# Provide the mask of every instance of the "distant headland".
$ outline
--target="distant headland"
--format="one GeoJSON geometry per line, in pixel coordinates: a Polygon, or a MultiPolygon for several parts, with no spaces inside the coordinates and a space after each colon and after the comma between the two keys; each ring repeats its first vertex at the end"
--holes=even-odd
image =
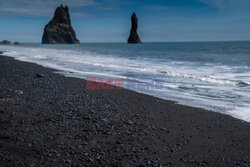
{"type": "MultiPolygon", "coordinates": [[[[0,42],[0,45],[11,45],[12,43],[12,42],[8,40],[4,40],[0,42]]],[[[13,42],[13,45],[24,45],[22,43],[18,42],[13,42]]]]}

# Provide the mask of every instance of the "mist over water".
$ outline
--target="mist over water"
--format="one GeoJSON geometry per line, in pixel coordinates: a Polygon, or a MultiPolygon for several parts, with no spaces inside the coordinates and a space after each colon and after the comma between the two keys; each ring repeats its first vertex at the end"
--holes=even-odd
{"type": "Polygon", "coordinates": [[[0,50],[4,51],[4,55],[10,56],[22,61],[33,62],[41,65],[59,70],[64,75],[86,79],[86,77],[95,77],[104,79],[111,78],[122,78],[127,82],[133,83],[138,85],[152,81],[162,85],[157,89],[127,87],[130,89],[162,98],[176,101],[181,104],[203,108],[230,115],[243,120],[250,122],[250,42],[204,42],[200,43],[196,42],[194,43],[146,43],[139,45],[131,45],[118,43],[67,45],[52,45],[26,44],[23,46],[0,46],[0,50]]]}

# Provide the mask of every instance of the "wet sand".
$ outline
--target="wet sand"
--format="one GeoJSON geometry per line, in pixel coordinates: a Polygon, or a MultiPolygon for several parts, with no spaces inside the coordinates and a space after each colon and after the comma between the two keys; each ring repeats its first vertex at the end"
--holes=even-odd
{"type": "Polygon", "coordinates": [[[0,166],[102,166],[226,166],[250,166],[250,123],[245,122],[225,115],[197,108],[179,105],[174,102],[161,99],[124,89],[120,90],[86,90],[86,80],[62,76],[54,70],[31,63],[22,62],[0,55],[0,166]]]}

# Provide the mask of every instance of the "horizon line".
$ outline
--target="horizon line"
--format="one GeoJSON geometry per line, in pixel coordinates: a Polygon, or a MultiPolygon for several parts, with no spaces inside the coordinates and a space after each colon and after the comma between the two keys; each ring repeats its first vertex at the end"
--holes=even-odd
{"type": "MultiPolygon", "coordinates": [[[[146,43],[189,43],[202,42],[200,43],[205,42],[203,43],[210,42],[250,42],[250,38],[249,40],[198,40],[190,41],[192,40],[188,41],[150,41],[144,42],[141,44],[146,43]]],[[[80,44],[84,44],[99,43],[126,43],[127,45],[127,42],[112,41],[108,42],[101,42],[95,41],[97,42],[80,42],[80,44]]],[[[26,44],[30,43],[37,44],[41,44],[41,42],[22,42],[21,43],[25,44],[26,43],[26,44]]],[[[61,45],[59,44],[47,44],[50,45],[61,45]]],[[[70,45],[68,44],[60,44],[63,45],[70,45]]],[[[11,42],[13,43],[12,40],[11,42]]],[[[16,42],[15,40],[14,42],[16,42]]],[[[17,41],[19,42],[21,41],[17,41]]]]}

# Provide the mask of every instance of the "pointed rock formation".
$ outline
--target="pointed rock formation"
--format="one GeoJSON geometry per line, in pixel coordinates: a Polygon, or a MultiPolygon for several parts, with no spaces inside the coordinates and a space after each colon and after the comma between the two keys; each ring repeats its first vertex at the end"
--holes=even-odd
{"type": "Polygon", "coordinates": [[[75,32],[71,25],[70,15],[69,14],[69,10],[67,6],[63,7],[62,5],[56,9],[54,15],[53,19],[46,25],[44,29],[44,33],[42,39],[42,44],[78,44],[80,43],[76,36],[75,32]]]}
{"type": "Polygon", "coordinates": [[[130,35],[128,39],[128,43],[142,43],[137,33],[138,24],[138,20],[136,15],[137,14],[133,13],[131,19],[132,27],[131,25],[130,35]]]}

